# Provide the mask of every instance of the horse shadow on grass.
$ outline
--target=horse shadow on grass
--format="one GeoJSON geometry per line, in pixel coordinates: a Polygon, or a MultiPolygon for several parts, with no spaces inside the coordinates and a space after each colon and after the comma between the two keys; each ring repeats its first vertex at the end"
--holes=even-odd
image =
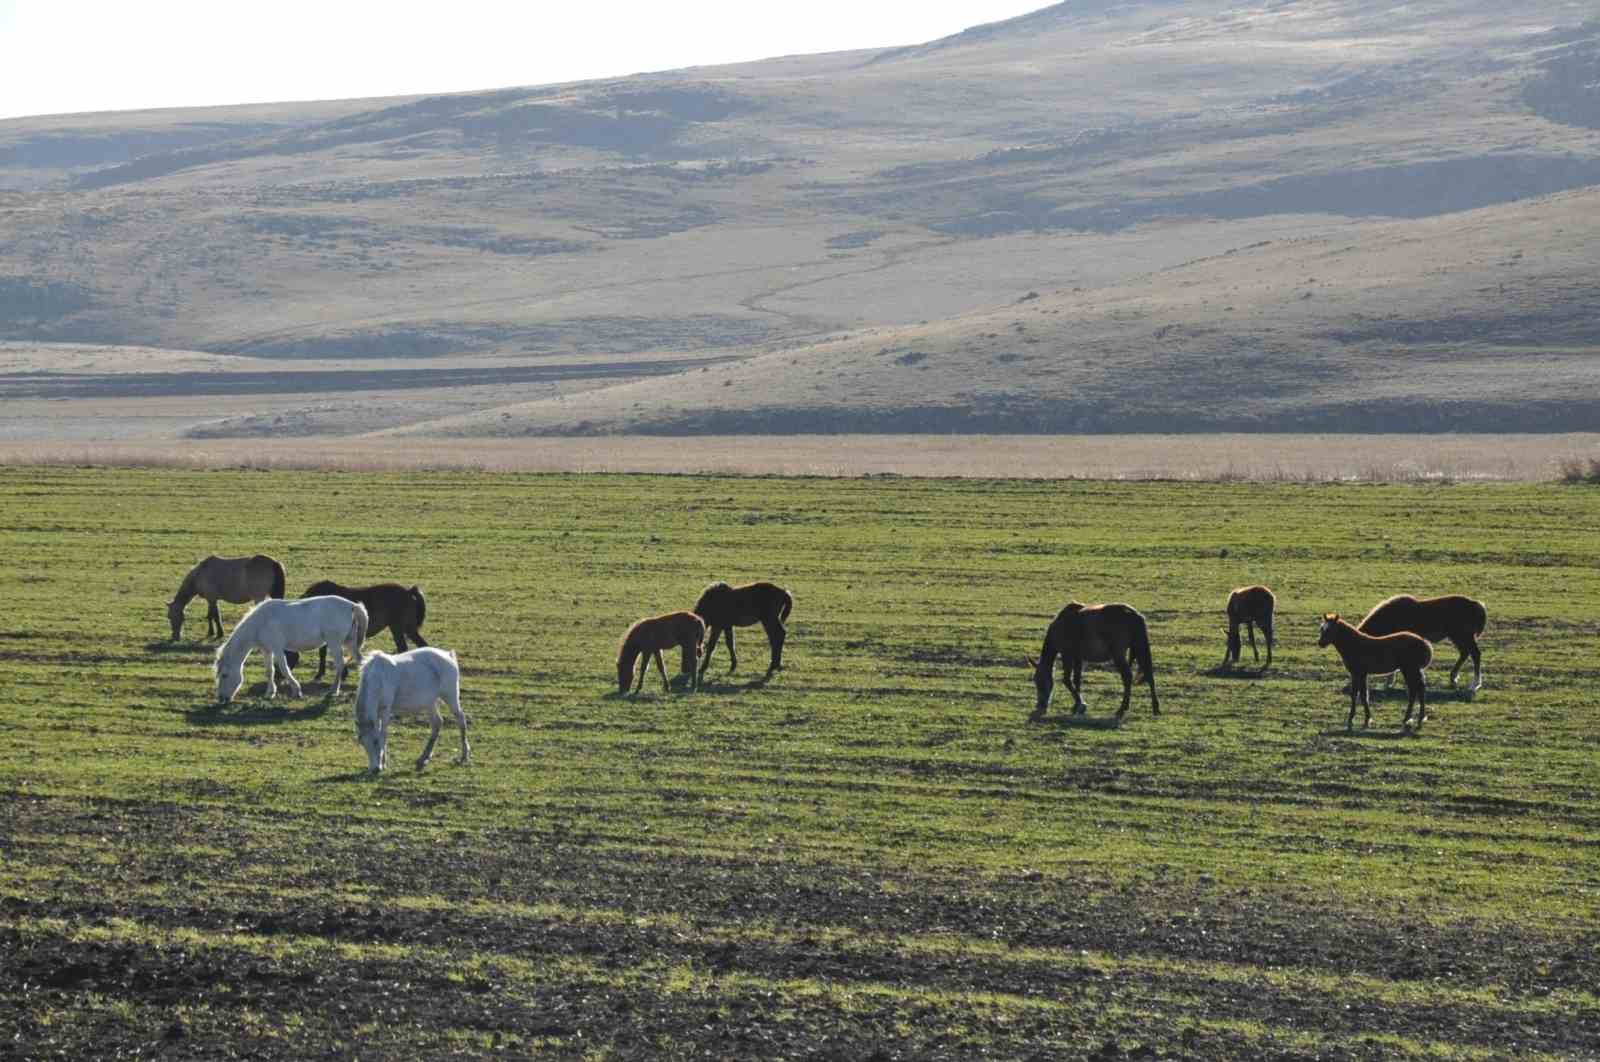
{"type": "Polygon", "coordinates": [[[680,674],[669,680],[669,690],[663,690],[659,684],[646,683],[645,687],[636,693],[631,689],[625,693],[613,689],[600,697],[605,701],[639,701],[679,695],[698,695],[727,696],[765,687],[770,682],[771,676],[765,675],[739,683],[723,681],[707,677],[697,689],[690,689],[690,678],[685,674],[680,674]]]}
{"type": "Polygon", "coordinates": [[[1047,717],[1031,721],[1038,725],[1067,730],[1080,730],[1111,731],[1121,729],[1124,719],[1115,715],[1081,715],[1067,714],[1047,717]]]}
{"type": "Polygon", "coordinates": [[[219,643],[190,640],[173,641],[169,639],[161,639],[145,643],[144,648],[146,652],[161,654],[212,654],[219,643]]]}
{"type": "MultiPolygon", "coordinates": [[[[1426,692],[1426,698],[1429,703],[1461,703],[1473,701],[1477,695],[1464,687],[1449,687],[1435,688],[1430,685],[1426,692]]],[[[1407,692],[1403,684],[1397,683],[1393,687],[1374,684],[1369,684],[1368,699],[1373,703],[1407,699],[1407,692]]],[[[1348,690],[1340,690],[1343,696],[1348,697],[1348,690]]]]}
{"type": "Polygon", "coordinates": [[[716,696],[725,696],[766,687],[771,682],[772,674],[764,674],[749,680],[738,682],[729,681],[725,674],[722,678],[706,677],[696,692],[716,696]]]}
{"type": "Polygon", "coordinates": [[[203,707],[189,710],[184,716],[190,725],[203,726],[246,726],[277,725],[314,720],[326,715],[334,703],[330,687],[328,693],[314,700],[303,698],[298,701],[275,700],[222,705],[210,701],[203,707]],[[292,703],[304,705],[293,709],[287,706],[292,703]]]}
{"type": "Polygon", "coordinates": [[[1226,665],[1218,665],[1199,673],[1207,677],[1234,680],[1256,680],[1265,676],[1267,668],[1242,668],[1226,665]]]}
{"type": "Polygon", "coordinates": [[[364,768],[352,771],[339,773],[323,776],[313,780],[313,784],[325,785],[330,784],[346,784],[362,782],[375,782],[382,776],[373,774],[364,768]]]}
{"type": "Polygon", "coordinates": [[[1401,740],[1421,736],[1421,731],[1413,728],[1392,728],[1376,726],[1372,728],[1348,730],[1341,726],[1326,728],[1319,732],[1319,736],[1327,738],[1338,738],[1369,741],[1388,741],[1401,740]]]}

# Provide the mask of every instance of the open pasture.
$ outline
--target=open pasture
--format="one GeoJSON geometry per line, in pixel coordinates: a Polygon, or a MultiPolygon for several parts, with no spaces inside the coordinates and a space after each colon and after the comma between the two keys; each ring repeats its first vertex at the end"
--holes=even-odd
{"type": "Polygon", "coordinates": [[[1361,486],[71,469],[0,469],[0,680],[5,716],[0,806],[0,1057],[270,1057],[487,1055],[789,1057],[1592,1058],[1600,1048],[1600,711],[1600,491],[1551,485],[1361,486]],[[395,725],[389,774],[366,779],[348,692],[330,705],[303,658],[304,700],[261,701],[262,663],[252,656],[238,702],[218,710],[198,615],[172,646],[163,605],[198,557],[261,551],[284,561],[291,597],[319,578],[423,585],[429,643],[458,652],[474,762],[409,771],[427,731],[395,725]],[[1374,730],[1347,736],[1340,660],[1314,643],[1323,611],[1358,617],[1380,597],[1465,592],[1486,601],[1485,689],[1470,701],[1445,687],[1454,649],[1437,645],[1422,734],[1400,734],[1404,695],[1374,693],[1374,730]],[[795,593],[783,670],[763,684],[768,649],[758,627],[739,629],[740,672],[718,651],[702,691],[618,697],[614,663],[619,637],[636,618],[689,606],[712,579],[771,579],[795,593]],[[1129,601],[1148,618],[1163,715],[1152,718],[1143,689],[1116,727],[1117,677],[1087,670],[1088,717],[1069,719],[1066,690],[1038,724],[1026,659],[1068,599],[1129,601]],[[1259,581],[1277,591],[1278,650],[1266,676],[1218,674],[1227,591],[1259,581]]]}

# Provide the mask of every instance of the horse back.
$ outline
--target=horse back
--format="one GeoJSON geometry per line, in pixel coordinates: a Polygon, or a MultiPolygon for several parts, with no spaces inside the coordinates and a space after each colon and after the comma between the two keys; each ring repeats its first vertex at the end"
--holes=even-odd
{"type": "Polygon", "coordinates": [[[1115,603],[1087,606],[1073,601],[1063,608],[1052,625],[1051,632],[1056,647],[1063,655],[1092,663],[1121,660],[1136,643],[1138,634],[1145,626],[1143,615],[1127,604],[1115,603]]]}
{"type": "Polygon", "coordinates": [[[1362,633],[1377,636],[1409,632],[1430,640],[1480,635],[1486,625],[1486,609],[1480,601],[1461,595],[1446,595],[1425,599],[1403,594],[1392,597],[1378,604],[1357,627],[1362,633]]]}
{"type": "Polygon", "coordinates": [[[1362,661],[1369,672],[1376,673],[1413,668],[1420,670],[1427,667],[1431,662],[1433,653],[1431,644],[1423,637],[1407,630],[1381,636],[1366,636],[1358,643],[1362,661]]]}
{"type": "Polygon", "coordinates": [[[1236,589],[1229,595],[1226,610],[1229,617],[1239,622],[1251,621],[1261,623],[1272,614],[1275,607],[1275,597],[1268,587],[1260,585],[1236,589]]]}

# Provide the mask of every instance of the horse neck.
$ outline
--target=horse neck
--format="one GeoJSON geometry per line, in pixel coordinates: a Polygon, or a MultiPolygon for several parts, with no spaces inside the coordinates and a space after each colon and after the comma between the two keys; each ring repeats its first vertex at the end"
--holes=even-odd
{"type": "Polygon", "coordinates": [[[1362,644],[1368,638],[1353,626],[1342,620],[1334,624],[1330,639],[1336,649],[1347,661],[1360,654],[1362,644]]]}
{"type": "Polygon", "coordinates": [[[185,606],[198,592],[195,586],[197,579],[198,568],[191,570],[184,578],[174,596],[173,601],[180,607],[185,606]]]}
{"type": "Polygon", "coordinates": [[[625,640],[619,652],[619,666],[626,666],[631,667],[638,657],[645,651],[641,643],[641,638],[635,633],[625,640]]]}

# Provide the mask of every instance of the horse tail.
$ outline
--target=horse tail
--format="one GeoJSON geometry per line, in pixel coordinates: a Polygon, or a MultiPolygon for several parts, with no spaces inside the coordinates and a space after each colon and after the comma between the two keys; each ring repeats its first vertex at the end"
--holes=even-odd
{"type": "Polygon", "coordinates": [[[1143,616],[1138,614],[1135,618],[1131,641],[1132,653],[1141,670],[1140,681],[1147,682],[1154,691],[1154,673],[1152,656],[1147,624],[1143,616]]]}
{"type": "Polygon", "coordinates": [[[285,598],[286,584],[286,573],[283,564],[275,559],[271,562],[273,572],[270,597],[280,599],[285,598]]]}
{"type": "Polygon", "coordinates": [[[1483,602],[1475,599],[1470,599],[1474,637],[1482,635],[1486,628],[1487,616],[1486,607],[1483,602]]]}
{"type": "Polygon", "coordinates": [[[347,639],[353,638],[352,652],[357,663],[361,662],[363,644],[367,637],[368,623],[368,613],[364,605],[354,602],[351,628],[347,635],[347,639]]]}
{"type": "Polygon", "coordinates": [[[415,606],[415,627],[420,628],[423,624],[426,613],[426,604],[424,596],[419,586],[414,585],[408,590],[409,595],[415,606]]]}
{"type": "Polygon", "coordinates": [[[780,622],[786,622],[792,609],[794,601],[793,595],[787,589],[781,590],[783,596],[779,616],[780,622]]]}

